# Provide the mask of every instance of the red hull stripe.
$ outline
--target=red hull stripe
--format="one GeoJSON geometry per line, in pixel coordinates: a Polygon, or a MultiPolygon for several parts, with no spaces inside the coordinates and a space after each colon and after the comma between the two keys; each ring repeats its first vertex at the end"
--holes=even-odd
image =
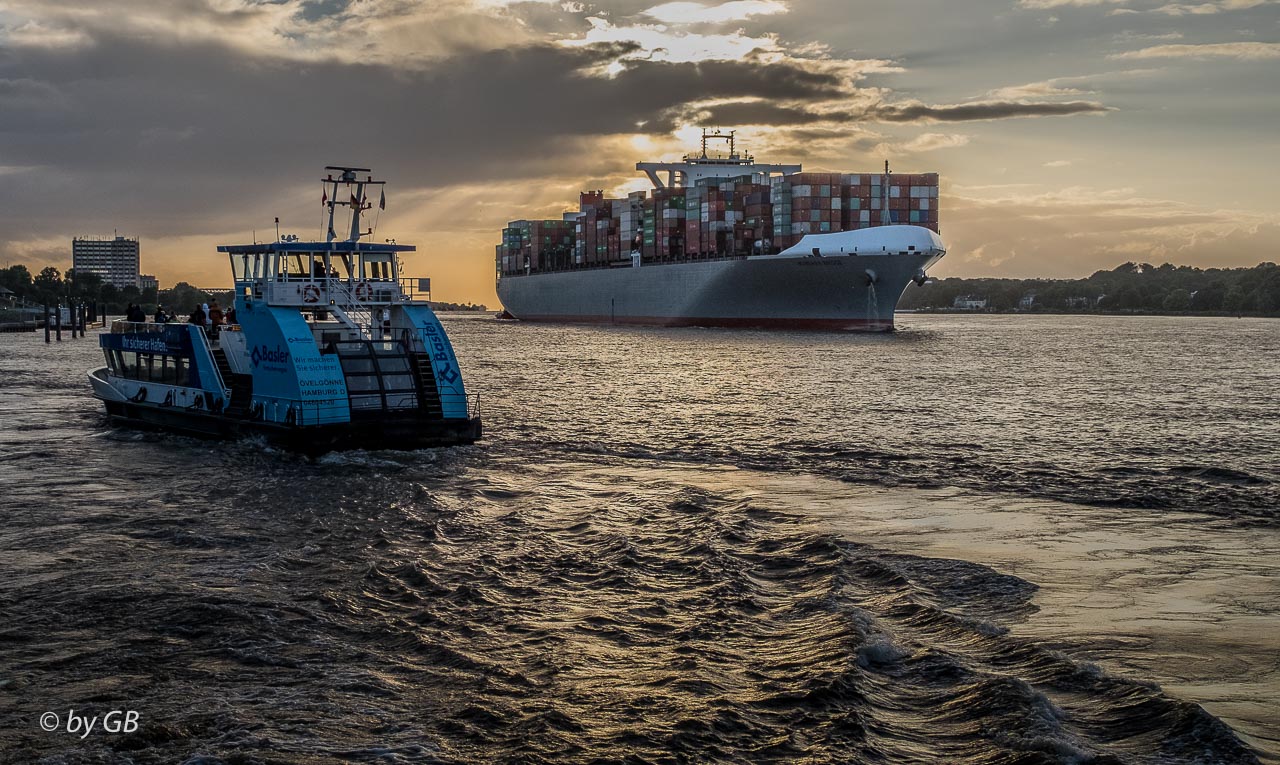
{"type": "Polygon", "coordinates": [[[520,320],[536,322],[636,325],[676,327],[704,327],[749,328],[836,331],[892,331],[894,327],[892,321],[875,319],[839,318],[788,318],[772,317],[750,318],[715,317],[610,316],[598,315],[530,315],[514,317],[520,320]]]}

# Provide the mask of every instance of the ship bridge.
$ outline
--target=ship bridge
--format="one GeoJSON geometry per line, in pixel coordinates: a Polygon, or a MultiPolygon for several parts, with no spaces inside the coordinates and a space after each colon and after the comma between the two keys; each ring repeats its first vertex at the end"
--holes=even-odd
{"type": "Polygon", "coordinates": [[[701,154],[686,155],[681,162],[641,162],[636,164],[636,170],[645,172],[656,188],[688,187],[705,178],[721,178],[746,175],[752,175],[754,182],[767,183],[770,176],[777,175],[787,175],[801,172],[802,168],[800,164],[756,164],[751,154],[737,152],[735,131],[724,132],[703,130],[701,154]],[[727,143],[727,153],[709,153],[708,144],[712,141],[723,141],[727,143]],[[665,174],[665,181],[660,174],[665,174]]]}

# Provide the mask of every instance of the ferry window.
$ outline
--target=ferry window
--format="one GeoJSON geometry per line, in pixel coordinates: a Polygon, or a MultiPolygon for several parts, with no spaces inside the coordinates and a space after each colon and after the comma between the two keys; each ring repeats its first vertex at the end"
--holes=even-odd
{"type": "Polygon", "coordinates": [[[372,358],[342,358],[342,365],[344,372],[348,374],[365,375],[375,374],[372,358]]]}
{"type": "Polygon", "coordinates": [[[351,392],[356,392],[379,391],[380,387],[378,377],[374,375],[366,376],[350,376],[346,378],[347,386],[351,392]]]}
{"type": "Polygon", "coordinates": [[[383,377],[383,384],[387,390],[410,391],[415,390],[415,384],[412,375],[389,375],[383,377]]]}
{"type": "Polygon", "coordinates": [[[402,356],[400,357],[382,357],[378,359],[379,370],[385,374],[402,373],[407,373],[409,369],[408,359],[402,356]]]}
{"type": "Polygon", "coordinates": [[[248,269],[248,254],[243,254],[239,256],[231,253],[230,258],[231,266],[233,270],[233,279],[237,281],[241,281],[245,280],[248,269]]]}
{"type": "Polygon", "coordinates": [[[103,351],[107,366],[110,372],[117,375],[119,374],[117,365],[113,356],[113,352],[109,349],[104,348],[103,351]]]}
{"type": "Polygon", "coordinates": [[[155,359],[154,354],[138,354],[138,379],[148,381],[153,381],[158,380],[155,374],[154,363],[155,359]]]}

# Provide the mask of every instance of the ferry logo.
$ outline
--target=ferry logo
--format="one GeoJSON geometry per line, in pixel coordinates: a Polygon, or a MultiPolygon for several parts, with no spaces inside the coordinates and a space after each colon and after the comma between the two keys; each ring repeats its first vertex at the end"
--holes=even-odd
{"type": "Polygon", "coordinates": [[[451,366],[446,366],[443,371],[437,372],[437,378],[447,383],[452,384],[458,379],[459,375],[451,366]]]}
{"type": "Polygon", "coordinates": [[[264,364],[285,364],[289,363],[291,357],[289,352],[278,346],[274,350],[270,349],[265,345],[254,347],[251,357],[254,367],[264,364]]]}

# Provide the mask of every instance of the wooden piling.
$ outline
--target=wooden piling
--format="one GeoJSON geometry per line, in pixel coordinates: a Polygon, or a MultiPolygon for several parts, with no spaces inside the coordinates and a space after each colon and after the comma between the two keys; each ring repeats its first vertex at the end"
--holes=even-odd
{"type": "Polygon", "coordinates": [[[54,305],[55,319],[55,336],[57,341],[61,343],[62,336],[61,305],[54,305]]]}
{"type": "Polygon", "coordinates": [[[43,307],[45,342],[51,343],[50,326],[51,319],[48,304],[44,304],[43,307]]]}

